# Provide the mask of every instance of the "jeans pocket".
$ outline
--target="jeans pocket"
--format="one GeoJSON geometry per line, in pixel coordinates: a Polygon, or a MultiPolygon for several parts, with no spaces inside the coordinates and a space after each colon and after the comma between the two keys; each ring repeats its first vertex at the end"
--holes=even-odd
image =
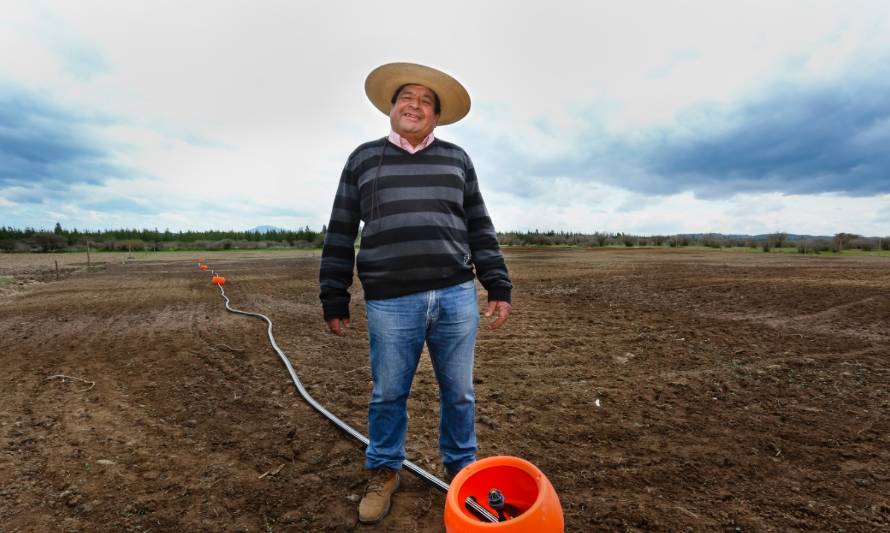
{"type": "Polygon", "coordinates": [[[460,288],[471,288],[475,290],[475,278],[470,280],[462,283],[457,286],[460,288]]]}

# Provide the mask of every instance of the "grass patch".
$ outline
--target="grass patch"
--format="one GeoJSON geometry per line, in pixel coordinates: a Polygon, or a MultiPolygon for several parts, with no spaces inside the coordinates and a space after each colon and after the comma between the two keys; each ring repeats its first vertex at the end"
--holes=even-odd
{"type": "Polygon", "coordinates": [[[13,283],[14,283],[15,279],[14,277],[8,276],[0,276],[0,288],[2,288],[13,283]]]}
{"type": "Polygon", "coordinates": [[[878,250],[866,251],[859,249],[851,249],[847,250],[843,250],[842,252],[838,253],[831,252],[831,255],[852,256],[869,256],[890,257],[890,251],[884,250],[878,250]]]}

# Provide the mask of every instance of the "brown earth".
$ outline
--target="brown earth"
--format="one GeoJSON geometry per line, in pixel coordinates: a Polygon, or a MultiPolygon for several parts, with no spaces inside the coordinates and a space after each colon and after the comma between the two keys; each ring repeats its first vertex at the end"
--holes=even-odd
{"type": "MultiPolygon", "coordinates": [[[[513,316],[502,331],[481,331],[477,349],[479,456],[506,454],[523,457],[543,469],[560,495],[568,531],[625,530],[818,530],[873,531],[890,527],[890,260],[703,251],[515,249],[506,254],[515,285],[513,316]]],[[[225,312],[220,295],[190,255],[160,254],[134,257],[93,254],[102,264],[87,272],[82,257],[64,255],[57,282],[52,256],[0,256],[0,496],[0,531],[441,531],[444,496],[407,473],[390,515],[377,527],[358,526],[355,502],[363,491],[362,449],[302,402],[266,339],[264,322],[225,312]]],[[[363,433],[370,386],[363,305],[357,296],[351,333],[343,340],[324,333],[317,298],[318,257],[292,252],[206,254],[211,266],[224,272],[233,306],[270,315],[278,343],[287,352],[312,395],[363,433]]],[[[423,362],[410,401],[409,458],[441,475],[437,452],[437,392],[430,364],[423,362]]]]}

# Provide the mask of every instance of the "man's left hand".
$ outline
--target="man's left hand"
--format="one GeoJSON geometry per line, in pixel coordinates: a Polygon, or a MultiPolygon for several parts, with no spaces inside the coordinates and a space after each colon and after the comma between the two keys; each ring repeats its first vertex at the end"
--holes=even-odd
{"type": "Polygon", "coordinates": [[[490,330],[495,330],[501,327],[506,321],[511,311],[512,307],[510,303],[505,301],[489,301],[485,313],[485,317],[490,317],[494,314],[496,318],[490,325],[490,330]]]}

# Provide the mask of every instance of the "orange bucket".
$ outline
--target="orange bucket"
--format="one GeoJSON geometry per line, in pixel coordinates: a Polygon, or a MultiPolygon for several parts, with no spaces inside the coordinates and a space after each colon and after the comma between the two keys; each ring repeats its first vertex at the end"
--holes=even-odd
{"type": "Polygon", "coordinates": [[[224,276],[214,275],[211,280],[212,284],[217,285],[223,285],[225,284],[225,280],[224,276]]]}
{"type": "Polygon", "coordinates": [[[444,518],[446,532],[455,533],[501,532],[506,533],[562,533],[564,529],[564,519],[557,493],[545,475],[530,462],[512,456],[497,456],[480,460],[462,469],[451,483],[446,499],[444,518]],[[496,523],[485,521],[478,517],[465,506],[466,499],[472,496],[484,508],[497,517],[497,511],[489,505],[489,491],[496,487],[502,494],[506,505],[503,510],[507,519],[496,523]]]}
{"type": "Polygon", "coordinates": [[[209,268],[208,265],[204,264],[199,264],[199,269],[202,270],[207,270],[209,268]]]}

